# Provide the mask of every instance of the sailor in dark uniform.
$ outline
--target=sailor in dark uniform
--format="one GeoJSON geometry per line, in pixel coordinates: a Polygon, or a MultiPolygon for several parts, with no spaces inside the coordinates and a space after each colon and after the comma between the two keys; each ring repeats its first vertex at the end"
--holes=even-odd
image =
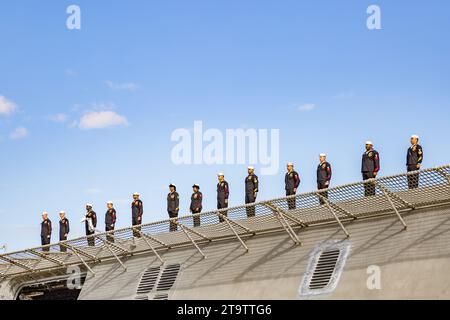
{"type": "MultiPolygon", "coordinates": [[[[300,179],[299,174],[295,171],[294,170],[294,164],[292,163],[288,163],[287,166],[287,172],[285,175],[285,184],[286,196],[291,196],[295,195],[300,184],[300,179]]],[[[289,210],[297,209],[296,208],[296,199],[293,197],[292,199],[288,199],[288,206],[289,210]]]]}
{"type": "Polygon", "coordinates": [[[140,233],[141,229],[140,225],[142,224],[143,207],[143,203],[139,198],[139,193],[134,193],[133,196],[133,201],[131,205],[132,211],[132,226],[138,226],[133,229],[133,233],[134,237],[140,238],[141,237],[140,233]]]}
{"type": "MultiPolygon", "coordinates": [[[[407,154],[407,172],[411,172],[420,170],[423,159],[423,151],[422,146],[418,144],[419,140],[419,135],[411,135],[411,147],[409,147],[407,154]]],[[[408,175],[408,185],[409,189],[414,189],[418,188],[419,184],[419,173],[413,173],[408,175]]]]}
{"type": "MultiPolygon", "coordinates": [[[[60,211],[59,215],[60,219],[59,224],[59,238],[60,242],[62,241],[66,241],[68,237],[68,235],[70,231],[70,225],[69,221],[66,217],[65,215],[65,211],[60,211]]],[[[66,252],[67,250],[68,249],[64,246],[60,245],[60,251],[62,252],[66,252]]]]}
{"type": "MultiPolygon", "coordinates": [[[[178,217],[179,207],[179,195],[176,191],[176,187],[174,184],[170,184],[169,187],[170,191],[168,195],[167,196],[167,210],[170,218],[176,218],[178,217]]],[[[170,224],[170,231],[172,232],[177,231],[177,224],[175,221],[171,221],[170,224]]]]}
{"type": "MultiPolygon", "coordinates": [[[[248,204],[255,203],[257,196],[259,183],[258,178],[255,174],[254,171],[254,167],[249,166],[251,167],[248,167],[248,175],[245,180],[245,203],[248,204]]],[[[248,218],[256,216],[255,215],[255,206],[247,206],[246,209],[247,216],[248,218]]]]}
{"type": "MultiPolygon", "coordinates": [[[[326,154],[322,153],[319,157],[320,158],[320,162],[317,169],[317,186],[318,190],[325,190],[329,188],[332,175],[332,171],[330,163],[326,161],[326,154]]],[[[328,191],[324,191],[320,193],[324,198],[328,198],[328,191]]],[[[320,200],[320,204],[325,204],[325,202],[321,197],[320,200]]]]}
{"type": "Polygon", "coordinates": [[[89,246],[95,246],[95,239],[92,235],[96,234],[95,233],[95,229],[97,226],[97,218],[96,214],[93,210],[93,208],[92,204],[88,203],[87,205],[86,203],[86,214],[84,219],[86,236],[88,236],[88,237],[87,241],[89,246]]]}
{"type": "Polygon", "coordinates": [[[114,233],[112,232],[115,228],[116,218],[116,211],[114,208],[113,204],[110,200],[108,203],[107,201],[107,211],[105,215],[105,230],[106,232],[110,232],[112,233],[108,233],[106,237],[108,242],[114,242],[114,233]]]}
{"type": "MultiPolygon", "coordinates": [[[[202,204],[203,196],[201,192],[198,190],[200,190],[200,186],[198,184],[194,184],[193,187],[193,193],[191,197],[191,201],[190,210],[193,215],[195,215],[201,213],[202,209],[202,204]]],[[[200,216],[194,216],[193,220],[194,222],[194,227],[196,227],[200,226],[200,216]]]]}
{"type": "MultiPolygon", "coordinates": [[[[41,229],[41,246],[45,246],[49,245],[51,240],[52,226],[51,220],[48,218],[48,214],[47,212],[43,212],[42,216],[41,229]]],[[[49,247],[46,247],[41,250],[47,252],[49,251],[49,247]]]]}
{"type": "MultiPolygon", "coordinates": [[[[367,180],[372,179],[376,177],[380,169],[380,160],[379,153],[373,149],[373,143],[370,141],[366,141],[366,150],[362,157],[362,167],[361,169],[363,180],[367,180]]],[[[374,183],[370,182],[364,184],[365,192],[365,196],[374,196],[376,193],[376,187],[374,183]]]]}
{"type": "MultiPolygon", "coordinates": [[[[224,180],[224,176],[223,172],[218,174],[217,195],[217,206],[218,210],[228,208],[229,190],[229,186],[228,182],[224,180]]],[[[227,216],[228,211],[222,211],[221,214],[225,216],[227,216]]],[[[220,222],[224,222],[224,220],[222,217],[218,217],[220,222]]]]}

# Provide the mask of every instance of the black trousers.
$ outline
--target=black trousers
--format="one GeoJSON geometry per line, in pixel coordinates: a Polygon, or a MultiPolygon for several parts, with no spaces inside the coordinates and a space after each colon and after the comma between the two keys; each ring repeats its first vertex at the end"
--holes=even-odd
{"type": "MultiPolygon", "coordinates": [[[[170,229],[169,227],[170,232],[174,232],[177,231],[177,225],[174,221],[170,221],[170,229]]],[[[169,217],[172,218],[177,218],[178,216],[178,212],[170,211],[168,211],[169,217]]]]}
{"type": "MultiPolygon", "coordinates": [[[[218,200],[217,210],[218,209],[223,209],[228,208],[228,203],[225,203],[225,200],[218,200]]],[[[228,216],[228,211],[224,211],[220,213],[226,217],[228,216]]],[[[222,217],[219,217],[219,222],[221,223],[225,221],[222,217]]]]}
{"type": "MultiPolygon", "coordinates": [[[[364,184],[365,196],[367,197],[376,195],[376,185],[372,182],[367,182],[364,184]]],[[[363,172],[362,174],[364,182],[366,180],[367,180],[375,178],[373,172],[363,172]]]]}
{"type": "MultiPolygon", "coordinates": [[[[67,252],[67,248],[61,245],[59,246],[60,248],[60,252],[67,252]]],[[[67,237],[61,236],[60,237],[60,242],[62,241],[66,241],[67,239],[67,237]]]]}
{"type": "Polygon", "coordinates": [[[132,226],[139,226],[134,228],[133,229],[133,236],[139,238],[141,237],[140,233],[141,229],[141,221],[139,221],[138,217],[132,217],[132,226]]]}
{"type": "MultiPolygon", "coordinates": [[[[194,216],[193,219],[194,227],[199,227],[201,223],[200,224],[201,220],[200,222],[200,216],[194,216]]],[[[201,213],[202,209],[198,208],[193,210],[192,211],[193,214],[197,214],[201,213]]]]}
{"type": "MultiPolygon", "coordinates": [[[[49,238],[46,236],[41,236],[41,245],[44,246],[49,245],[50,243],[50,238],[49,238]]],[[[42,251],[46,251],[47,252],[49,251],[49,247],[45,247],[47,248],[43,248],[42,251]]]]}
{"type": "MultiPolygon", "coordinates": [[[[114,243],[115,238],[114,237],[114,232],[110,232],[112,233],[106,235],[106,240],[112,243],[114,243]]],[[[106,232],[113,231],[114,229],[114,227],[109,226],[111,225],[107,225],[105,226],[105,230],[106,232]]]]}
{"type": "MultiPolygon", "coordinates": [[[[246,193],[245,199],[245,203],[248,204],[255,203],[256,199],[256,197],[254,193],[246,193]]],[[[255,215],[255,206],[248,206],[250,207],[246,207],[246,211],[247,215],[248,218],[256,216],[255,215]]]]}
{"type": "MultiPolygon", "coordinates": [[[[318,182],[318,190],[324,190],[328,189],[328,186],[324,183],[326,182],[318,182]]],[[[322,192],[318,193],[325,198],[328,199],[328,191],[324,191],[322,192]]],[[[325,201],[321,198],[319,198],[319,201],[321,205],[324,205],[325,203],[325,201]]]]}
{"type": "MultiPolygon", "coordinates": [[[[296,209],[296,199],[295,197],[291,199],[286,200],[288,201],[287,202],[289,210],[293,210],[296,209]]],[[[297,194],[294,191],[294,190],[286,190],[286,196],[289,196],[297,194]]]]}
{"type": "MultiPolygon", "coordinates": [[[[88,242],[88,246],[95,246],[95,238],[93,237],[88,237],[87,242],[88,242]]],[[[86,232],[86,236],[90,236],[96,233],[94,232],[96,231],[91,231],[87,230],[86,232]]]]}
{"type": "MultiPolygon", "coordinates": [[[[419,173],[414,173],[416,174],[408,175],[408,188],[411,189],[416,189],[419,187],[419,183],[420,175],[419,173]]],[[[410,172],[418,170],[417,167],[417,165],[410,165],[407,167],[407,171],[410,172]]]]}

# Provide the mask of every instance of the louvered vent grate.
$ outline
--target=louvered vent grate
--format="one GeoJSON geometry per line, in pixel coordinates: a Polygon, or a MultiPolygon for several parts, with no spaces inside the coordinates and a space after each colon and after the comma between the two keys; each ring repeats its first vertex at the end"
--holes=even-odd
{"type": "Polygon", "coordinates": [[[330,282],[336,267],[336,265],[340,255],[340,250],[331,250],[322,252],[320,256],[309,284],[309,289],[314,290],[322,289],[326,287],[330,282]]]}
{"type": "Polygon", "coordinates": [[[157,291],[167,291],[171,289],[175,282],[179,273],[180,269],[180,265],[178,264],[172,264],[174,265],[169,265],[164,269],[160,279],[157,286],[157,291]]]}
{"type": "Polygon", "coordinates": [[[137,294],[140,295],[145,295],[151,292],[155,286],[156,283],[160,272],[160,268],[158,267],[154,267],[147,269],[144,273],[142,277],[137,290],[137,294]]]}
{"type": "Polygon", "coordinates": [[[142,276],[137,290],[135,300],[168,300],[171,292],[179,274],[181,269],[181,264],[172,264],[164,267],[153,267],[146,270],[142,276]]]}

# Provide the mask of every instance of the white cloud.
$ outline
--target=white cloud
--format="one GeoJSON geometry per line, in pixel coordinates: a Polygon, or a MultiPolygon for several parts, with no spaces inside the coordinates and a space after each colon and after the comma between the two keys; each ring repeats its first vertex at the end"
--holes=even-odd
{"type": "Polygon", "coordinates": [[[319,107],[315,104],[309,103],[305,104],[304,104],[298,107],[298,110],[302,112],[306,112],[311,111],[318,108],[319,107]]]}
{"type": "Polygon", "coordinates": [[[136,84],[131,82],[127,83],[114,83],[113,81],[107,80],[105,82],[108,87],[113,90],[124,91],[135,91],[138,87],[136,84]]]}
{"type": "Polygon", "coordinates": [[[0,115],[9,115],[14,112],[17,108],[16,104],[11,101],[7,99],[3,96],[0,96],[0,115]]]}
{"type": "Polygon", "coordinates": [[[24,127],[18,127],[10,134],[10,138],[14,140],[22,139],[26,138],[29,134],[28,130],[24,127]]]}
{"type": "Polygon", "coordinates": [[[89,112],[82,116],[78,124],[79,128],[84,130],[97,129],[101,129],[109,127],[122,125],[127,127],[128,123],[126,118],[120,115],[113,111],[93,111],[89,112]]]}
{"type": "Polygon", "coordinates": [[[56,122],[62,123],[67,121],[68,116],[66,114],[62,113],[59,114],[51,115],[49,118],[51,121],[56,122]]]}

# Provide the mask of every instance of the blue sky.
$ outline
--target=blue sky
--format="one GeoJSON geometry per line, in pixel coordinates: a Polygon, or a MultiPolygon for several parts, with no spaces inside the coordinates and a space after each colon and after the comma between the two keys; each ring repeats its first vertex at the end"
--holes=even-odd
{"type": "Polygon", "coordinates": [[[187,214],[192,183],[200,183],[205,197],[205,209],[215,208],[216,173],[224,170],[231,189],[231,205],[243,204],[246,167],[241,165],[173,165],[171,133],[178,128],[192,128],[195,120],[203,121],[204,127],[222,130],[239,128],[280,129],[280,173],[262,177],[259,200],[282,196],[285,162],[294,161],[302,179],[301,192],[315,189],[315,171],[319,152],[326,152],[334,169],[333,186],[360,180],[360,160],[365,140],[372,139],[381,155],[382,176],[404,171],[405,154],[411,133],[421,134],[426,167],[450,163],[450,151],[446,148],[450,105],[450,18],[450,3],[446,1],[252,1],[64,1],[39,3],[19,0],[0,4],[0,165],[0,243],[7,243],[10,250],[39,245],[40,212],[47,210],[55,224],[58,210],[65,209],[72,222],[72,238],[81,234],[85,202],[93,202],[102,222],[107,200],[115,201],[118,214],[118,227],[129,226],[131,193],[139,191],[145,207],[144,222],[165,219],[167,186],[171,182],[177,184],[181,199],[181,214],[187,214]],[[380,5],[383,30],[368,30],[366,8],[372,4],[380,5]],[[81,7],[81,30],[68,30],[66,9],[71,3],[81,7]],[[106,116],[105,128],[91,129],[100,120],[94,115],[106,116]]]}

